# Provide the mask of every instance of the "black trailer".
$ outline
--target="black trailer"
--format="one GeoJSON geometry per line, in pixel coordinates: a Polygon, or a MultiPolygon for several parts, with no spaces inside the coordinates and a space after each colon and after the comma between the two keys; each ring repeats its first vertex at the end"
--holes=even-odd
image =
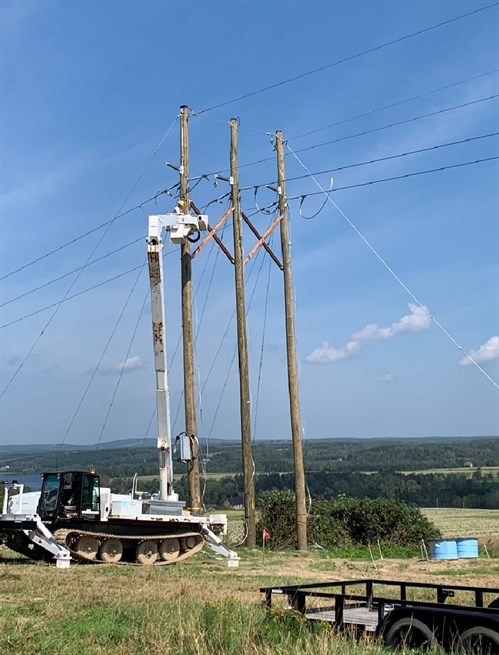
{"type": "Polygon", "coordinates": [[[499,588],[424,583],[389,580],[364,579],[310,584],[264,587],[259,590],[265,595],[266,606],[271,609],[274,596],[285,597],[287,610],[298,612],[309,620],[330,622],[338,631],[347,632],[355,636],[370,635],[391,648],[427,648],[440,643],[448,651],[455,650],[478,655],[499,655],[499,588]]]}

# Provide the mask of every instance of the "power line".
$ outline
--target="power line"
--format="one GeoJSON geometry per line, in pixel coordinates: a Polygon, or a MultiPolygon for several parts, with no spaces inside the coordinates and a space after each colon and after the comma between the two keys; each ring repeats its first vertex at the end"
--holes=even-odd
{"type": "MultiPolygon", "coordinates": [[[[439,110],[425,114],[418,115],[411,118],[355,133],[309,146],[298,149],[294,152],[299,153],[337,143],[346,140],[363,136],[388,129],[398,126],[463,108],[499,97],[499,93],[493,95],[469,101],[461,104],[443,108],[439,110]]],[[[274,161],[274,157],[270,156],[257,160],[240,164],[239,169],[256,165],[270,161],[274,161]]],[[[204,176],[215,176],[228,171],[229,169],[220,170],[205,173],[204,176]]],[[[246,188],[254,188],[254,185],[247,187],[243,187],[242,190],[246,188]]],[[[284,155],[288,156],[289,152],[284,155]]]]}
{"type": "Polygon", "coordinates": [[[336,66],[372,53],[428,32],[453,23],[481,12],[496,7],[499,2],[491,4],[427,27],[403,36],[354,54],[305,72],[285,79],[253,91],[225,101],[204,109],[194,112],[193,115],[200,115],[228,105],[260,94],[287,84],[318,73],[336,66]]]}
{"type": "Polygon", "coordinates": [[[149,295],[149,293],[146,293],[135,325],[131,336],[126,354],[121,366],[119,374],[107,411],[98,439],[96,446],[98,449],[107,425],[110,414],[115,401],[116,397],[129,357],[140,323],[149,295]]]}
{"type": "MultiPolygon", "coordinates": [[[[428,309],[408,287],[367,238],[357,227],[353,222],[337,204],[327,191],[321,185],[294,151],[287,145],[291,153],[303,168],[312,178],[316,185],[320,189],[320,193],[326,196],[327,200],[332,204],[361,239],[386,270],[424,312],[429,318],[443,333],[471,362],[499,391],[499,386],[471,355],[469,355],[440,322],[432,315],[428,309]]],[[[495,157],[492,159],[499,159],[499,157],[495,157]]]]}
{"type": "MultiPolygon", "coordinates": [[[[491,133],[474,136],[452,142],[448,142],[427,147],[387,156],[340,166],[312,173],[312,175],[320,175],[363,166],[404,157],[409,155],[418,154],[456,145],[458,145],[496,136],[499,136],[499,131],[491,133]]],[[[274,181],[240,188],[243,191],[265,186],[266,187],[277,183],[274,181]]],[[[311,175],[306,174],[298,176],[290,177],[285,180],[289,182],[309,178],[311,175]]]]}
{"type": "Polygon", "coordinates": [[[339,121],[288,138],[288,141],[292,141],[341,125],[389,109],[420,99],[441,91],[450,89],[465,83],[476,80],[481,78],[499,72],[497,68],[469,78],[422,93],[378,108],[373,109],[339,121]]]}
{"type": "Polygon", "coordinates": [[[128,306],[143,270],[145,266],[145,263],[138,272],[117,319],[102,351],[97,363],[92,372],[89,380],[79,401],[59,446],[60,448],[64,444],[78,415],[88,393],[93,383],[98,371],[121,321],[128,306]]]}
{"type": "Polygon", "coordinates": [[[162,190],[146,200],[124,212],[118,214],[113,218],[106,221],[86,232],[57,247],[21,266],[0,277],[0,281],[1,281],[45,259],[54,254],[92,234],[109,225],[119,219],[143,207],[143,205],[153,201],[163,194],[167,194],[172,187],[168,189],[162,190]]]}
{"type": "Polygon", "coordinates": [[[22,316],[12,321],[5,323],[0,326],[0,330],[18,323],[50,309],[56,307],[73,299],[105,285],[122,277],[142,268],[143,264],[132,268],[117,275],[107,279],[70,296],[65,297],[64,299],[51,304],[30,313],[22,316]]]}
{"type": "MultiPolygon", "coordinates": [[[[295,200],[323,194],[324,193],[333,193],[337,191],[362,187],[384,182],[399,180],[421,175],[472,165],[494,160],[498,160],[499,156],[494,156],[486,158],[444,166],[437,168],[413,172],[397,176],[389,177],[373,180],[366,182],[343,186],[334,188],[330,191],[320,191],[288,197],[288,200],[295,200]]],[[[308,175],[313,178],[313,174],[308,175]]]]}
{"type": "Polygon", "coordinates": [[[499,97],[499,94],[493,94],[493,95],[481,98],[457,105],[441,109],[436,111],[395,122],[389,124],[350,135],[349,135],[296,150],[295,152],[303,152],[333,144],[346,140],[373,133],[412,122],[425,118],[431,117],[451,111],[491,100],[495,98],[499,97]]]}
{"type": "MultiPolygon", "coordinates": [[[[71,296],[66,297],[63,301],[59,301],[43,307],[35,311],[20,317],[12,321],[0,325],[0,329],[2,329],[23,321],[58,305],[66,302],[103,286],[135,271],[136,271],[143,266],[141,265],[127,270],[117,275],[107,279],[97,284],[87,288],[71,296]]],[[[163,257],[171,255],[177,251],[171,251],[163,254],[163,257]]]]}
{"type": "Polygon", "coordinates": [[[143,240],[146,237],[140,237],[134,240],[87,263],[62,275],[34,288],[0,304],[0,308],[19,300],[53,284],[67,277],[72,274],[77,272],[109,257],[143,240]]]}
{"type": "Polygon", "coordinates": [[[121,212],[128,200],[140,181],[162,145],[173,128],[177,118],[176,116],[150,158],[129,190],[113,218],[106,227],[103,234],[99,238],[86,260],[84,265],[76,275],[59,302],[55,304],[54,310],[33,342],[12,375],[0,394],[0,398],[2,398],[15,380],[29,358],[56,316],[78,281],[84,269],[89,263],[121,212]]]}

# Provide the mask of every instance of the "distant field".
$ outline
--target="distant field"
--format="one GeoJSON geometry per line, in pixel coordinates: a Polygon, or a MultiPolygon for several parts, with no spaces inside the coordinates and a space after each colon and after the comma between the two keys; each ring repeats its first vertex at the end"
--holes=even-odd
{"type": "MultiPolygon", "coordinates": [[[[232,472],[219,472],[215,473],[205,473],[207,479],[213,479],[217,480],[226,477],[231,477],[238,474],[232,472]]],[[[158,479],[158,474],[150,475],[138,476],[138,482],[149,482],[154,479],[158,479]]],[[[174,479],[179,480],[185,473],[174,474],[174,479]]]]}
{"type": "Polygon", "coordinates": [[[464,537],[468,536],[486,539],[495,537],[499,539],[499,510],[482,509],[440,508],[426,508],[421,511],[441,530],[443,537],[464,537]]]}
{"type": "Polygon", "coordinates": [[[466,474],[470,479],[479,469],[482,475],[491,474],[495,477],[499,477],[499,466],[486,466],[478,468],[461,467],[455,468],[438,468],[418,470],[405,470],[400,472],[407,475],[410,474],[442,474],[446,475],[455,474],[466,474]]]}

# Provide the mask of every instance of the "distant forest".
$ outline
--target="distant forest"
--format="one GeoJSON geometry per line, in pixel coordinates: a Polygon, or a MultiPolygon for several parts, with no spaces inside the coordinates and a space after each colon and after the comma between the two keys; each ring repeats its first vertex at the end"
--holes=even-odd
{"type": "MultiPolygon", "coordinates": [[[[420,506],[499,508],[499,472],[489,473],[481,471],[482,467],[499,466],[499,438],[476,438],[472,439],[448,439],[392,440],[370,439],[340,441],[328,439],[304,441],[304,448],[307,486],[311,497],[329,499],[341,494],[357,497],[397,499],[420,506]],[[420,473],[428,470],[462,467],[467,462],[473,465],[469,472],[460,474],[420,473]]],[[[35,474],[50,470],[86,470],[93,464],[107,485],[112,481],[112,488],[117,491],[129,490],[132,475],[155,476],[157,472],[157,456],[152,439],[150,444],[118,448],[78,449],[31,453],[5,453],[0,458],[0,467],[8,465],[15,474],[35,474]]],[[[212,441],[208,450],[201,444],[204,464],[208,473],[219,474],[217,479],[210,477],[207,481],[204,499],[206,505],[220,507],[229,498],[242,495],[243,488],[240,444],[212,441]]],[[[257,493],[274,489],[294,489],[292,446],[287,441],[256,442],[253,447],[257,493]]],[[[186,481],[183,476],[175,488],[184,499],[187,494],[186,481]]],[[[141,486],[148,491],[157,490],[157,482],[154,478],[141,486]]],[[[185,473],[185,465],[179,463],[174,466],[177,473],[185,473]]],[[[2,472],[0,477],[8,477],[8,473],[2,472]]]]}

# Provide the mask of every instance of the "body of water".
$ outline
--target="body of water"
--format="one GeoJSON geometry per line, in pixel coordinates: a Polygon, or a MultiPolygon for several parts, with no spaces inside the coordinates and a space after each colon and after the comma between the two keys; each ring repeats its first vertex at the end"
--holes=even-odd
{"type": "Polygon", "coordinates": [[[31,475],[19,474],[14,471],[8,471],[0,471],[0,480],[4,481],[9,483],[15,480],[19,483],[23,484],[28,487],[33,491],[39,491],[41,488],[41,475],[31,475]]]}

